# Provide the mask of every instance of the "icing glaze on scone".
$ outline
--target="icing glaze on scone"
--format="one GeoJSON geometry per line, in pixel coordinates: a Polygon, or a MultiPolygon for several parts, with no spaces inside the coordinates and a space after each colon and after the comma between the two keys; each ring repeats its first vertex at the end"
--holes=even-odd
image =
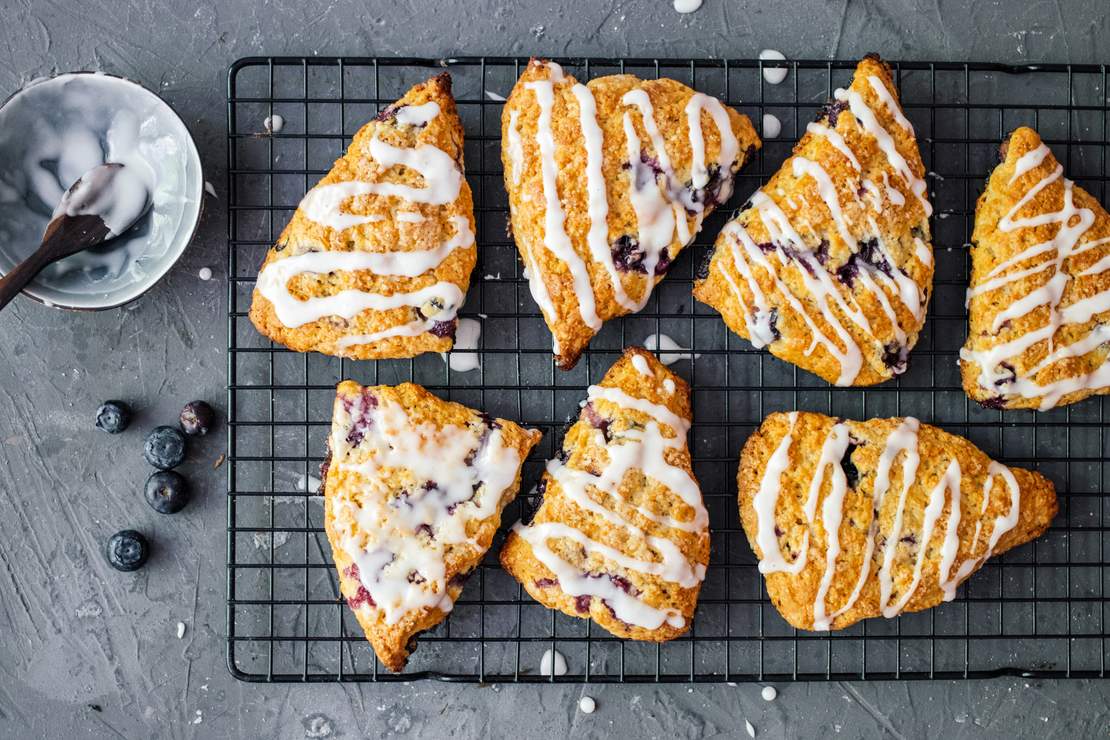
{"type": "Polygon", "coordinates": [[[502,563],[537,601],[574,616],[589,617],[617,636],[646,640],[668,640],[687,631],[708,559],[708,516],[691,469],[685,438],[690,425],[688,391],[656,358],[640,349],[629,349],[598,386],[591,386],[579,420],[569,431],[560,454],[549,462],[542,483],[544,501],[530,522],[515,524],[501,555],[502,563]]]}
{"type": "Polygon", "coordinates": [[[743,447],[739,477],[741,519],[773,602],[790,624],[803,629],[837,630],[869,616],[895,617],[904,612],[925,609],[954,598],[959,585],[994,554],[1028,541],[1045,532],[1058,507],[1052,485],[1041,475],[994,462],[968,442],[911,418],[847,421],[810,413],[772,414],[743,447]]]}
{"type": "Polygon", "coordinates": [[[676,257],[698,231],[705,216],[731,195],[733,176],[760,144],[749,120],[712,98],[669,79],[642,81],[630,75],[603,77],[582,85],[555,63],[532,61],[517,83],[504,108],[502,146],[506,188],[509,193],[512,227],[533,296],[553,334],[553,350],[560,367],[570,368],[606,319],[643,309],[654,287],[676,257]]]}
{"type": "Polygon", "coordinates": [[[327,530],[349,602],[385,664],[393,670],[404,663],[410,636],[441,621],[452,609],[466,573],[477,564],[489,546],[503,507],[517,492],[521,462],[540,434],[438,399],[414,384],[363,388],[347,381],[339,386],[329,441],[330,456],[325,484],[327,530]]]}
{"type": "Polygon", "coordinates": [[[972,398],[991,408],[1032,408],[1044,410],[1110,391],[1110,235],[1110,214],[1091,196],[1064,176],[1063,168],[1034,131],[1023,127],[1015,131],[1005,145],[1003,162],[995,169],[977,206],[972,255],[972,277],[968,298],[971,328],[960,358],[965,388],[972,398]]]}
{"type": "Polygon", "coordinates": [[[356,134],[349,150],[325,178],[307,193],[259,273],[251,317],[262,333],[295,349],[362,358],[400,357],[449,349],[475,258],[473,207],[462,169],[462,131],[450,92],[450,79],[443,75],[415,87],[356,134]]]}
{"type": "Polygon", "coordinates": [[[889,72],[881,61],[869,57],[860,63],[850,88],[837,90],[820,121],[810,123],[791,156],[769,182],[753,195],[743,211],[723,229],[705,275],[696,284],[694,296],[719,310],[730,328],[753,343],[838,385],[866,385],[883,381],[906,371],[908,354],[923,326],[933,271],[928,221],[931,209],[914,132],[895,99],[889,72]]]}

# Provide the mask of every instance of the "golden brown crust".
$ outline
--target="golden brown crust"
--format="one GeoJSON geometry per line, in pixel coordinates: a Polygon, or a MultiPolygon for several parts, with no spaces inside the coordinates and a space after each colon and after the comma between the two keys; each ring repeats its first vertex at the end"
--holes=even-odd
{"type": "MultiPolygon", "coordinates": [[[[657,562],[660,557],[658,550],[649,545],[644,535],[666,539],[675,544],[688,563],[703,570],[708,563],[710,542],[707,526],[693,527],[703,513],[687,504],[674,490],[634,468],[619,481],[618,489],[623,505],[591,484],[586,490],[589,499],[638,528],[639,533],[573,501],[564,485],[551,474],[552,462],[541,483],[544,499],[527,528],[548,523],[567,525],[594,541],[642,561],[657,562]],[[636,511],[637,506],[658,518],[670,517],[686,524],[691,531],[669,527],[636,511]]],[[[688,587],[619,564],[565,537],[552,536],[546,542],[555,554],[579,573],[609,579],[657,610],[671,610],[682,617],[678,625],[665,621],[655,629],[624,622],[603,598],[573,595],[564,591],[557,574],[540,561],[532,545],[513,528],[500,554],[501,563],[536,601],[571,616],[587,617],[617,637],[658,642],[672,639],[688,631],[695,609],[700,582],[688,587]]],[[[609,450],[616,445],[629,444],[630,430],[640,431],[653,417],[643,411],[631,409],[604,398],[592,398],[565,437],[563,451],[566,468],[601,473],[612,461],[609,450]]],[[[691,416],[688,386],[645,350],[630,347],[600,383],[601,387],[619,389],[632,397],[663,406],[688,422],[691,416]],[[650,377],[634,366],[634,358],[647,365],[650,377]]],[[[684,432],[660,423],[661,434],[680,442],[663,450],[664,459],[676,476],[687,475],[697,491],[684,432]]]]}
{"type": "Polygon", "coordinates": [[[1110,270],[1092,269],[1110,254],[1110,242],[1102,246],[1097,242],[1110,238],[1110,216],[1095,198],[1079,187],[1069,186],[1064,176],[1055,172],[1062,168],[1034,130],[1023,127],[1015,130],[1003,145],[1003,161],[995,168],[977,205],[972,244],[972,271],[969,308],[970,328],[960,364],[965,391],[973,399],[992,408],[1044,408],[1077,402],[1092,395],[1110,393],[1110,377],[1100,371],[1107,362],[1110,344],[1095,337],[1110,320],[1107,311],[1094,311],[1086,321],[1071,321],[1068,308],[1110,289],[1110,270]],[[1081,233],[1074,242],[1058,220],[1009,229],[1001,225],[1008,213],[1015,222],[1062,212],[1066,207],[1065,192],[1068,187],[1075,211],[1066,225],[1081,233]],[[1022,349],[1022,340],[1045,328],[1051,321],[1060,323],[1054,331],[1022,349]],[[1094,341],[1074,357],[1058,354],[1062,347],[1078,346],[1089,337],[1094,341]],[[1042,154],[1041,162],[1021,173],[1015,172],[1020,160],[1042,154]],[[1035,298],[1038,290],[1047,298],[1023,314],[1018,305],[1035,298]],[[992,353],[992,348],[1007,344],[1021,351],[992,353]],[[1054,309],[1050,297],[1061,280],[1063,285],[1054,309]],[[1028,198],[1042,180],[1052,179],[1028,198]],[[1037,245],[1054,244],[1053,249],[1041,250],[1037,245]],[[1091,219],[1089,227],[1083,230],[1083,218],[1091,219]],[[1047,360],[1053,351],[1060,360],[1047,360]]]}
{"type": "MultiPolygon", "coordinates": [[[[351,381],[343,381],[338,385],[331,441],[332,453],[324,473],[325,527],[338,573],[342,595],[351,603],[353,612],[382,663],[393,672],[402,671],[418,634],[437,625],[448,616],[437,606],[405,612],[394,624],[387,623],[384,611],[366,603],[369,595],[362,584],[353,559],[343,544],[347,539],[364,537],[355,520],[356,510],[367,496],[407,496],[406,489],[416,490],[424,481],[416,480],[410,470],[394,468],[382,472],[380,479],[366,478],[364,472],[347,467],[373,458],[367,451],[343,443],[353,429],[351,411],[364,397],[373,398],[377,406],[395,404],[403,409],[413,427],[428,425],[441,429],[451,426],[491,431],[496,424],[503,446],[515,452],[521,464],[542,435],[538,430],[527,430],[508,420],[493,419],[457,403],[442,401],[418,385],[407,383],[396,386],[363,387],[351,381]]],[[[500,492],[496,507],[489,517],[465,519],[465,533],[477,546],[460,543],[446,543],[443,560],[445,568],[443,579],[452,603],[462,590],[466,576],[477,566],[488,549],[500,522],[501,510],[516,496],[520,483],[520,468],[518,464],[513,483],[500,492]]],[[[424,536],[414,531],[412,538],[424,536]]],[[[461,509],[455,516],[466,516],[461,509]]]]}
{"type": "MultiPolygon", "coordinates": [[[[873,499],[883,453],[903,419],[873,419],[865,422],[845,421],[851,443],[843,459],[827,466],[816,501],[814,522],[809,523],[805,510],[823,447],[838,420],[820,414],[799,412],[792,424],[792,414],[772,413],[744,444],[738,475],[740,518],[752,549],[762,561],[767,555],[759,543],[759,519],[755,503],[770,462],[789,431],[791,438],[774,509],[774,535],[784,559],[792,564],[806,543],[806,564],[796,575],[782,570],[765,573],[769,597],[787,622],[800,629],[814,629],[814,607],[825,570],[830,538],[825,530],[825,503],[834,488],[835,465],[845,472],[846,490],[837,537],[840,551],[824,602],[831,629],[842,629],[860,620],[881,615],[880,571],[886,542],[894,530],[907,452],[901,451],[892,458],[886,495],[882,497],[878,525],[873,531],[873,499]],[[870,538],[875,544],[869,560],[867,577],[855,603],[850,601],[859,581],[870,538]]],[[[945,580],[968,576],[983,565],[998,520],[1011,514],[1011,493],[1000,467],[967,440],[922,423],[916,437],[920,462],[906,494],[904,512],[890,571],[893,585],[887,604],[896,605],[911,586],[929,501],[954,460],[959,464],[960,517],[958,524],[958,551],[945,580]],[[984,487],[990,473],[991,485],[987,507],[982,509],[984,487]]],[[[1015,526],[999,538],[992,551],[996,555],[1045,533],[1058,509],[1053,483],[1039,473],[1010,467],[1020,491],[1019,515],[1015,526]]],[[[952,506],[952,491],[943,491],[944,503],[928,541],[920,579],[902,611],[920,611],[940,604],[946,594],[939,583],[943,546],[952,506]]]]}
{"type": "MultiPolygon", "coordinates": [[[[338,229],[312,221],[299,207],[266,257],[261,270],[277,261],[312,251],[343,252],[415,252],[433,249],[459,234],[457,219],[465,218],[471,233],[475,232],[472,197],[464,178],[456,200],[446,205],[415,203],[397,195],[371,194],[348,199],[344,212],[380,216],[381,220],[338,229]],[[424,220],[417,222],[396,218],[398,213],[419,214],[424,220]]],[[[349,181],[388,182],[423,188],[425,179],[415,170],[401,165],[384,167],[370,155],[370,141],[377,138],[393,146],[409,149],[429,143],[446,153],[463,172],[463,131],[451,92],[450,75],[444,73],[416,86],[356,133],[349,148],[316,187],[349,181]],[[399,109],[431,102],[437,103],[441,112],[424,126],[399,123],[395,114],[399,109]]],[[[359,359],[404,358],[427,352],[446,352],[452,347],[454,311],[445,312],[447,326],[437,329],[438,334],[428,331],[411,336],[389,336],[367,343],[344,345],[342,339],[370,335],[411,322],[418,309],[433,316],[435,306],[364,310],[348,319],[333,314],[292,328],[281,321],[273,305],[256,287],[249,316],[260,333],[298,352],[312,351],[359,359]]],[[[465,295],[476,259],[476,247],[472,243],[454,250],[437,266],[417,276],[378,275],[368,269],[330,272],[325,274],[303,273],[293,276],[287,284],[292,295],[301,300],[354,290],[385,295],[414,292],[441,282],[454,284],[465,295]]]]}
{"type": "Polygon", "coordinates": [[[758,347],[767,346],[772,354],[840,385],[869,385],[885,381],[905,370],[908,355],[922,328],[934,274],[924,180],[925,172],[912,128],[902,124],[896,89],[887,66],[875,56],[860,61],[848,91],[861,99],[892,144],[884,145],[852,111],[851,101],[840,97],[830,102],[823,117],[804,134],[783,166],[720,234],[704,277],[695,283],[694,297],[719,311],[729,328],[758,347]],[[837,353],[851,354],[850,346],[858,346],[861,357],[841,359],[837,353]],[[885,86],[898,116],[878,91],[885,86]],[[814,339],[820,333],[833,347],[814,339]],[[794,228],[782,228],[782,217],[794,228]]]}
{"type": "MultiPolygon", "coordinates": [[[[596,332],[582,317],[570,266],[545,246],[545,196],[540,149],[537,139],[541,109],[530,83],[554,80],[551,125],[557,168],[557,192],[565,215],[564,228],[574,252],[585,264],[596,305],[596,313],[601,322],[631,312],[618,298],[608,266],[592,259],[588,236],[591,226],[587,172],[588,154],[580,118],[580,105],[573,89],[577,81],[570,74],[560,79],[544,61],[532,60],[515,85],[502,113],[502,154],[513,234],[525,266],[542,280],[555,315],[549,315],[542,299],[537,299],[557,344],[556,363],[563,369],[571,368],[596,332]],[[519,168],[519,183],[513,175],[519,168]]],[[[639,234],[638,219],[630,197],[631,179],[638,175],[646,181],[665,181],[680,194],[701,199],[730,192],[731,178],[762,144],[748,118],[725,105],[724,109],[740,146],[729,172],[713,177],[703,190],[690,190],[693,155],[685,109],[696,91],[670,79],[642,80],[631,75],[612,75],[591,80],[584,85],[592,93],[602,134],[602,171],[608,204],[605,240],[610,253],[617,253],[617,261],[636,261],[639,234]],[[659,158],[638,108],[620,101],[631,90],[643,90],[650,99],[663,145],[673,170],[673,182],[640,161],[630,165],[624,123],[626,111],[641,143],[642,157],[659,167],[659,158]]],[[[666,267],[657,267],[649,285],[643,267],[619,270],[618,277],[627,302],[635,303],[661,279],[666,267]]],[[[722,140],[710,113],[704,109],[700,113],[706,163],[716,163],[722,140]]],[[[677,222],[667,249],[667,263],[672,262],[686,245],[677,222]]],[[[683,211],[691,238],[698,228],[693,212],[683,211]]],[[[716,203],[707,204],[706,215],[715,208],[716,203]]],[[[671,202],[675,193],[662,193],[671,202]]]]}

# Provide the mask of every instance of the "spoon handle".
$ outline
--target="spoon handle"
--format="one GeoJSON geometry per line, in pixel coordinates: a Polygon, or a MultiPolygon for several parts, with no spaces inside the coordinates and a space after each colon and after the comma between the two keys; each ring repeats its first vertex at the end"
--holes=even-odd
{"type": "Polygon", "coordinates": [[[49,248],[41,247],[19,264],[7,274],[0,278],[0,311],[51,261],[49,248]]]}

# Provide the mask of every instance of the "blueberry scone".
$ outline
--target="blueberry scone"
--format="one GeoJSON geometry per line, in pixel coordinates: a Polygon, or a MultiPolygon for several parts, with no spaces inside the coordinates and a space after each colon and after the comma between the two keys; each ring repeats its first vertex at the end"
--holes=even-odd
{"type": "Polygon", "coordinates": [[[902,373],[923,325],[934,273],[925,174],[913,128],[902,112],[888,67],[871,55],[859,62],[850,87],[837,90],[818,121],[812,122],[782,167],[721,232],[711,258],[695,284],[694,297],[719,311],[729,328],[758,348],[767,347],[771,353],[840,386],[874,385],[902,373]]]}
{"type": "Polygon", "coordinates": [[[330,455],[324,471],[325,526],[339,577],[341,591],[382,663],[394,673],[403,669],[417,634],[442,622],[451,610],[467,576],[490,547],[503,508],[519,491],[521,464],[542,434],[438,398],[417,385],[363,387],[349,380],[338,385],[329,440],[330,455]]]}
{"type": "Polygon", "coordinates": [[[700,228],[704,218],[731,195],[733,176],[761,144],[749,119],[715,99],[671,79],[643,80],[628,74],[602,77],[582,85],[553,62],[531,61],[515,86],[502,113],[502,156],[513,234],[529,279],[530,290],[553,336],[553,350],[558,366],[570,369],[605,320],[640,310],[646,304],[655,285],[700,228]]]}
{"type": "Polygon", "coordinates": [[[452,95],[450,75],[442,74],[414,87],[358,131],[346,153],[305,197],[265,259],[257,280],[249,317],[262,334],[294,350],[365,359],[409,357],[425,352],[445,352],[452,347],[457,312],[463,303],[476,257],[472,196],[464,177],[462,128],[452,95]]]}
{"type": "Polygon", "coordinates": [[[954,598],[959,585],[993,556],[1043,535],[1058,510],[1053,484],[1041,474],[996,463],[966,440],[910,418],[874,419],[864,422],[839,420],[816,413],[795,412],[771,414],[743,446],[738,477],[740,518],[748,540],[758,559],[771,601],[789,624],[803,630],[841,629],[866,618],[924,610],[954,598]]]}
{"type": "Polygon", "coordinates": [[[589,618],[617,637],[660,642],[677,637],[689,628],[709,557],[710,543],[707,517],[686,444],[691,415],[688,386],[649,353],[633,347],[608,371],[600,385],[591,386],[579,419],[567,432],[561,452],[550,462],[538,488],[544,497],[530,522],[516,522],[501,553],[502,566],[540,603],[572,616],[589,618]]]}
{"type": "Polygon", "coordinates": [[[994,170],[977,205],[972,243],[972,276],[968,294],[970,329],[961,356],[962,383],[969,397],[990,408],[1028,408],[1046,410],[1110,391],[1110,217],[1094,197],[1065,177],[1062,166],[1032,128],[1018,128],[1002,146],[1002,162],[994,170]]]}

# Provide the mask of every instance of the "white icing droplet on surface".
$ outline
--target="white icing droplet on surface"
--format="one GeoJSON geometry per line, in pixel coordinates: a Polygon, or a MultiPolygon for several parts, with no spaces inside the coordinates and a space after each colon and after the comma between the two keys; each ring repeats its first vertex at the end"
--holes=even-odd
{"type": "Polygon", "coordinates": [[[660,351],[659,358],[663,364],[670,365],[678,361],[687,359],[692,361],[700,357],[700,353],[693,353],[688,349],[683,347],[666,334],[652,334],[645,338],[643,345],[646,349],[653,351],[660,351]]]}
{"type": "Polygon", "coordinates": [[[745,729],[750,738],[756,738],[756,731],[754,727],[749,720],[745,719],[745,729]]]}
{"type": "Polygon", "coordinates": [[[481,331],[481,322],[467,317],[459,320],[456,332],[454,345],[450,353],[441,353],[452,371],[459,372],[466,372],[480,368],[480,355],[477,350],[481,331]]]}
{"type": "Polygon", "coordinates": [[[215,189],[213,185],[210,181],[205,181],[204,185],[204,189],[206,193],[213,197],[218,197],[215,189]]]}
{"type": "Polygon", "coordinates": [[[772,114],[764,113],[762,119],[762,135],[764,139],[778,137],[781,132],[782,126],[778,118],[772,114]]]}
{"type": "Polygon", "coordinates": [[[505,102],[507,98],[497,93],[486,89],[485,93],[487,97],[491,100],[499,102],[505,102]]]}
{"type": "Polygon", "coordinates": [[[670,378],[666,378],[663,383],[663,387],[668,395],[673,395],[676,390],[675,382],[670,378]]]}
{"type": "Polygon", "coordinates": [[[278,133],[283,129],[285,122],[283,116],[277,114],[273,114],[266,117],[264,121],[264,128],[267,133],[278,133]]]}
{"type": "Polygon", "coordinates": [[[702,5],[702,0],[674,0],[673,5],[675,11],[684,14],[696,12],[702,5]]]}
{"type": "Polygon", "coordinates": [[[777,690],[772,686],[764,686],[761,692],[761,696],[764,701],[770,702],[775,700],[777,696],[777,690]]]}
{"type": "MultiPolygon", "coordinates": [[[[763,69],[763,75],[764,79],[768,84],[777,85],[784,81],[788,73],[787,67],[773,67],[763,69]]],[[[785,57],[781,52],[771,49],[763,49],[759,55],[759,59],[766,61],[785,61],[785,57]]]]}
{"type": "Polygon", "coordinates": [[[567,674],[568,670],[565,658],[558,650],[547,649],[542,656],[540,670],[540,674],[544,676],[562,676],[567,674]]]}
{"type": "Polygon", "coordinates": [[[582,713],[587,714],[592,714],[596,708],[596,702],[592,697],[584,696],[579,701],[579,708],[582,713]]]}
{"type": "Polygon", "coordinates": [[[178,621],[176,629],[176,633],[177,639],[183,639],[186,632],[186,625],[182,622],[178,621]]]}
{"type": "Polygon", "coordinates": [[[200,280],[204,281],[208,281],[212,278],[213,274],[211,268],[207,267],[202,267],[198,272],[198,276],[200,280]]]}

